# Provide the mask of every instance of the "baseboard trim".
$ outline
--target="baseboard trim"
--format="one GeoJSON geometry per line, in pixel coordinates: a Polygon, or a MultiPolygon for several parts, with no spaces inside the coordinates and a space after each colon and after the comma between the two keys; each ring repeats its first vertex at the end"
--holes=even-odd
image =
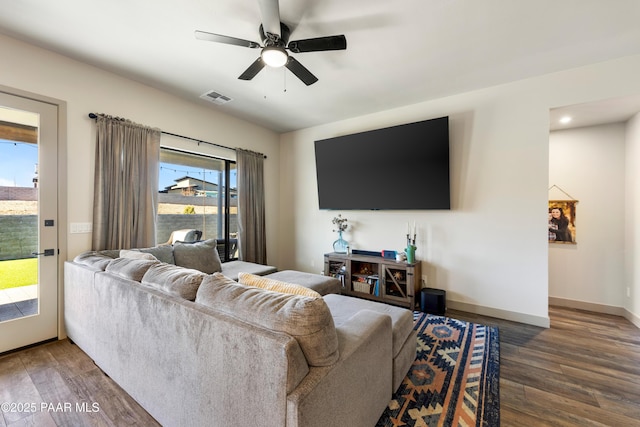
{"type": "MultiPolygon", "coordinates": [[[[460,311],[512,321],[545,328],[550,328],[550,318],[509,311],[457,301],[447,300],[447,308],[460,311]]],[[[599,313],[614,315],[624,317],[637,327],[640,328],[640,317],[624,308],[602,304],[588,302],[555,297],[549,297],[549,305],[571,308],[599,313]]]]}
{"type": "Polygon", "coordinates": [[[623,307],[619,307],[603,304],[574,300],[556,297],[549,297],[549,305],[578,309],[588,311],[613,315],[625,317],[625,310],[623,307]]]}
{"type": "Polygon", "coordinates": [[[640,317],[631,312],[626,309],[624,309],[625,315],[624,313],[624,317],[637,327],[640,328],[640,317]]]}
{"type": "Polygon", "coordinates": [[[531,325],[546,328],[550,328],[550,318],[509,311],[488,307],[457,301],[447,300],[447,308],[482,315],[531,325]]]}
{"type": "Polygon", "coordinates": [[[623,317],[628,320],[637,327],[640,328],[640,317],[629,311],[623,307],[612,306],[604,304],[592,303],[588,302],[555,297],[549,297],[549,304],[552,305],[583,310],[588,311],[619,316],[623,317]]]}

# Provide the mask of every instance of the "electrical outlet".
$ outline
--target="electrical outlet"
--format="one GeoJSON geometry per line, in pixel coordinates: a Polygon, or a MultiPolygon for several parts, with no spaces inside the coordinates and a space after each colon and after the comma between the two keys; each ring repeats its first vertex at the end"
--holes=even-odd
{"type": "Polygon", "coordinates": [[[627,297],[631,297],[631,292],[630,287],[627,287],[626,289],[626,293],[627,297]]]}

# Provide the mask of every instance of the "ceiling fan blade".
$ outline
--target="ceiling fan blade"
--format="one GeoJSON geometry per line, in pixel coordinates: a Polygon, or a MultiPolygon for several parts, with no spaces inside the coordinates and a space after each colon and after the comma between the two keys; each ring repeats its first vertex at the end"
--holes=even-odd
{"type": "Polygon", "coordinates": [[[346,38],[344,35],[336,35],[332,36],[322,37],[292,41],[288,44],[287,48],[294,53],[299,53],[319,51],[342,50],[346,49],[347,45],[346,38]]]}
{"type": "Polygon", "coordinates": [[[265,33],[269,33],[274,35],[281,36],[280,27],[279,0],[258,0],[259,5],[262,19],[262,23],[263,27],[265,33]]]}
{"type": "Polygon", "coordinates": [[[200,40],[210,41],[220,43],[252,48],[257,48],[261,45],[255,42],[236,38],[217,34],[196,30],[195,33],[195,37],[200,40]]]}
{"type": "Polygon", "coordinates": [[[293,57],[289,55],[287,62],[285,66],[304,83],[308,86],[318,81],[318,78],[313,75],[312,73],[293,57]]]}
{"type": "Polygon", "coordinates": [[[265,63],[263,62],[262,57],[259,57],[237,78],[243,80],[252,80],[257,74],[259,72],[265,67],[265,63]]]}

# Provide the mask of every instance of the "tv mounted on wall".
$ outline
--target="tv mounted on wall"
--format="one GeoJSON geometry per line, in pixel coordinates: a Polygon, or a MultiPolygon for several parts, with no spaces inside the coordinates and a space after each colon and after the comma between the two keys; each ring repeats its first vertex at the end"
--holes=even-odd
{"type": "Polygon", "coordinates": [[[434,119],[315,141],[315,150],[319,208],[333,210],[415,210],[450,209],[449,134],[448,117],[434,119]]]}

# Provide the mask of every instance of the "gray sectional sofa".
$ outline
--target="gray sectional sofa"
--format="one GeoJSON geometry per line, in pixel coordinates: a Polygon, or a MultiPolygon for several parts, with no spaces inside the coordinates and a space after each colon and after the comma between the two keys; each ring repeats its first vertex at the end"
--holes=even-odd
{"type": "Polygon", "coordinates": [[[214,244],[200,242],[188,246],[179,244],[131,251],[86,252],[65,264],[65,323],[68,336],[108,375],[162,424],[168,426],[362,426],[374,426],[415,357],[416,339],[411,312],[405,309],[335,294],[340,287],[323,276],[288,271],[275,273],[273,267],[239,262],[221,264],[214,244]],[[275,279],[289,279],[287,284],[275,279]]]}

